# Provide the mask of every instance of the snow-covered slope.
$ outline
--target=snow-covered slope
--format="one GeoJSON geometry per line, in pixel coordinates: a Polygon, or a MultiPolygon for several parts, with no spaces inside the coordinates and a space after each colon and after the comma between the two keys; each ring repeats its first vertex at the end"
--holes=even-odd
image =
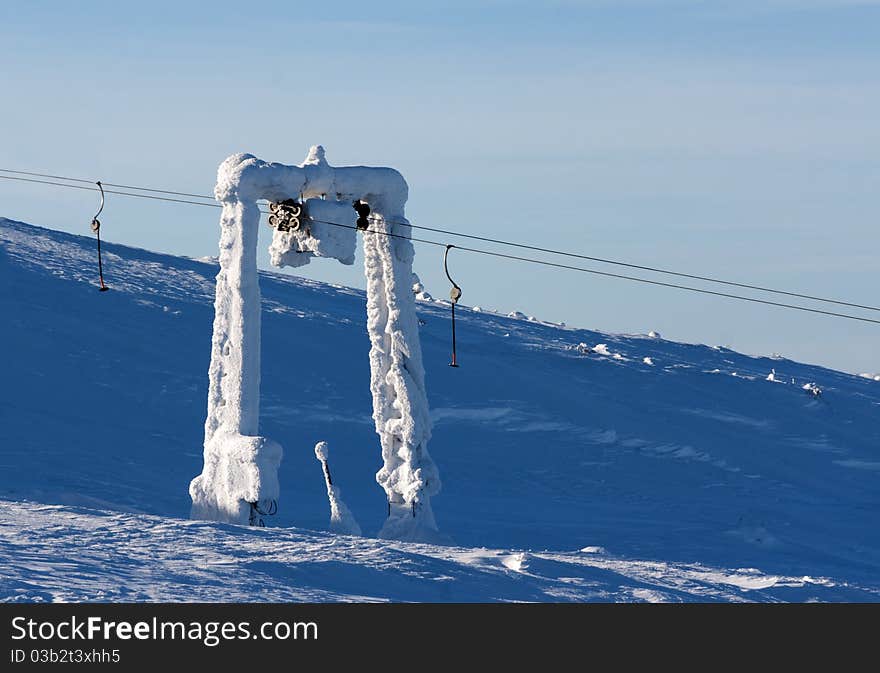
{"type": "Polygon", "coordinates": [[[460,369],[449,368],[449,307],[420,301],[421,336],[434,424],[432,450],[444,487],[433,503],[439,527],[454,542],[450,547],[404,544],[331,534],[326,488],[313,448],[318,440],[330,442],[333,479],[367,536],[377,533],[385,516],[384,496],[374,477],[382,459],[372,424],[364,293],[276,274],[262,274],[263,330],[262,432],[284,445],[279,511],[265,530],[189,521],[188,481],[200,471],[216,264],[106,244],[105,269],[111,292],[97,293],[93,240],[0,219],[0,346],[4,355],[0,393],[0,599],[19,600],[880,600],[880,382],[782,359],[748,357],[722,348],[576,330],[462,308],[458,328],[460,369]],[[817,398],[802,386],[811,382],[823,391],[817,398]]]}

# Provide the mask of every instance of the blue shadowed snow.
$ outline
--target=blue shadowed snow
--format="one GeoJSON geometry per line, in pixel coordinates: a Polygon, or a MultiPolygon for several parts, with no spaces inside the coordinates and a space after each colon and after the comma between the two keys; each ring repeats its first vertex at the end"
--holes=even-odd
{"type": "Polygon", "coordinates": [[[97,292],[94,240],[0,219],[0,266],[3,368],[0,398],[0,599],[30,600],[880,600],[880,382],[783,359],[749,357],[726,349],[572,329],[463,308],[456,316],[460,369],[448,368],[450,343],[449,307],[420,301],[421,337],[435,428],[429,448],[440,470],[444,490],[433,501],[438,523],[455,547],[395,543],[330,534],[326,489],[313,445],[328,440],[334,481],[368,536],[380,529],[386,508],[374,476],[382,461],[372,422],[364,293],[278,274],[262,273],[263,315],[262,433],[284,446],[279,512],[266,531],[189,521],[188,483],[200,470],[216,264],[105,244],[106,293],[97,292]],[[801,387],[814,381],[823,391],[817,399],[801,387]]]}

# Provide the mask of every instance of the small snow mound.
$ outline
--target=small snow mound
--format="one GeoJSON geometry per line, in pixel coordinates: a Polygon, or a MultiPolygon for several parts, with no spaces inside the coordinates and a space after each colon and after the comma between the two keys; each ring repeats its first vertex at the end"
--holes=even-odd
{"type": "Polygon", "coordinates": [[[653,330],[648,333],[649,337],[657,339],[661,339],[662,338],[660,333],[653,330]]]}
{"type": "Polygon", "coordinates": [[[650,357],[644,357],[642,361],[643,361],[643,363],[647,365],[652,366],[654,365],[653,359],[650,357]]]}
{"type": "Polygon", "coordinates": [[[523,572],[528,569],[527,555],[524,553],[517,553],[503,558],[501,562],[507,569],[517,572],[523,572]]]}
{"type": "Polygon", "coordinates": [[[634,598],[647,603],[657,604],[669,602],[663,593],[649,589],[641,588],[636,588],[631,590],[631,593],[634,598]]]}
{"type": "Polygon", "coordinates": [[[302,165],[315,165],[326,164],[326,155],[325,148],[321,145],[312,145],[309,150],[308,155],[302,165]]]}
{"type": "Polygon", "coordinates": [[[426,290],[418,275],[414,272],[412,275],[412,290],[417,300],[432,301],[433,297],[426,290]]]}
{"type": "Polygon", "coordinates": [[[821,396],[822,392],[821,388],[814,382],[803,384],[802,388],[803,390],[814,397],[818,397],[821,396]]]}

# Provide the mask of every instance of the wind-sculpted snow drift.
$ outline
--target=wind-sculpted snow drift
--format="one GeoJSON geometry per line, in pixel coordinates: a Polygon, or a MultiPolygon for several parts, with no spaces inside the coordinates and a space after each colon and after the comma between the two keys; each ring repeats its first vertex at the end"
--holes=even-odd
{"type": "MultiPolygon", "coordinates": [[[[328,492],[312,446],[325,439],[332,448],[332,475],[366,536],[375,536],[387,519],[387,502],[373,475],[385,463],[375,447],[364,292],[261,271],[262,344],[260,429],[286,449],[278,470],[279,508],[265,529],[186,519],[191,503],[185,487],[203,465],[204,412],[217,264],[105,243],[105,273],[111,292],[97,292],[94,240],[0,219],[0,344],[4,357],[0,393],[0,600],[481,600],[846,600],[880,601],[880,490],[880,381],[775,357],[752,357],[726,348],[671,342],[675,324],[644,326],[661,329],[667,339],[602,333],[516,318],[488,310],[456,310],[462,368],[449,368],[449,306],[428,300],[415,304],[431,397],[432,453],[444,475],[443,495],[432,502],[439,526],[456,544],[448,547],[336,535],[328,530],[328,492]],[[823,391],[818,397],[801,387],[812,382],[823,391]]],[[[761,309],[741,309],[759,328],[761,309]]],[[[878,362],[865,362],[861,371],[878,372],[878,362]]],[[[412,287],[411,275],[396,282],[412,287]]]]}

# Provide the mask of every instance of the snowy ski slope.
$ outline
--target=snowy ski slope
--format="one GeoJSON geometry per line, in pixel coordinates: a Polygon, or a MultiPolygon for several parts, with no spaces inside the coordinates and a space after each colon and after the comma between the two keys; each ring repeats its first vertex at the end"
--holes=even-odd
{"type": "Polygon", "coordinates": [[[320,439],[330,443],[332,478],[368,537],[382,525],[386,504],[374,475],[382,462],[371,416],[364,293],[269,272],[262,274],[263,322],[262,431],[284,446],[279,513],[262,529],[189,521],[188,483],[200,470],[216,264],[106,244],[105,271],[110,293],[96,292],[94,240],[0,219],[0,346],[4,355],[0,391],[0,600],[174,600],[653,601],[880,600],[880,381],[786,360],[750,357],[724,348],[573,329],[461,307],[458,329],[460,369],[449,368],[449,307],[419,301],[422,341],[434,427],[431,448],[444,488],[433,501],[437,522],[451,546],[418,545],[331,534],[326,487],[313,448],[320,439]],[[817,398],[802,387],[813,382],[823,391],[817,398]]]}

